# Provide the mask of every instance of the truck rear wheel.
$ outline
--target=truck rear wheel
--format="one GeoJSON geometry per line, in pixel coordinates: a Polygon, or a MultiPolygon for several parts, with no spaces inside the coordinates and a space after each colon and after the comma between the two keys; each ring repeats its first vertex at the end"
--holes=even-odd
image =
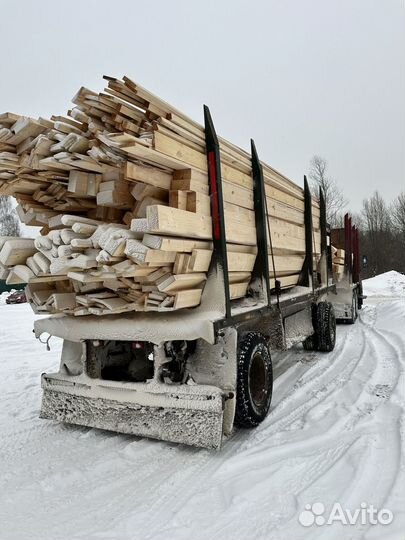
{"type": "Polygon", "coordinates": [[[302,342],[304,350],[309,351],[313,351],[317,350],[317,342],[316,337],[314,334],[313,336],[309,336],[302,342]]]}
{"type": "Polygon", "coordinates": [[[336,339],[336,320],[333,305],[328,302],[319,302],[316,306],[316,315],[314,323],[317,346],[317,350],[323,352],[330,352],[334,350],[336,339]]]}
{"type": "Polygon", "coordinates": [[[360,281],[357,286],[357,304],[358,310],[361,310],[363,305],[363,289],[362,284],[360,281]]]}
{"type": "Polygon", "coordinates": [[[250,428],[256,426],[265,419],[269,410],[272,396],[273,378],[272,365],[270,351],[266,339],[262,334],[255,332],[249,332],[242,339],[239,344],[237,361],[237,386],[236,405],[235,422],[238,426],[250,428]]]}
{"type": "Polygon", "coordinates": [[[350,324],[354,324],[357,319],[358,315],[358,296],[356,290],[354,290],[353,293],[352,299],[351,314],[350,318],[346,319],[347,323],[350,324]]]}

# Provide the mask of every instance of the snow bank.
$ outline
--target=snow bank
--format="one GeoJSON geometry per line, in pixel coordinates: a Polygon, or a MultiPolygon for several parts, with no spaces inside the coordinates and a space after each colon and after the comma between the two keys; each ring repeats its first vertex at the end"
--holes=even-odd
{"type": "Polygon", "coordinates": [[[405,297],[405,275],[395,271],[390,271],[362,281],[363,285],[364,294],[368,296],[387,297],[405,297]]]}

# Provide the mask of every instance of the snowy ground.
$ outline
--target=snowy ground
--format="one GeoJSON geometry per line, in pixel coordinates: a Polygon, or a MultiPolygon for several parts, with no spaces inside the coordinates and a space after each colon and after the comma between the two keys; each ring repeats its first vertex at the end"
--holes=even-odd
{"type": "Polygon", "coordinates": [[[0,540],[136,539],[233,540],[368,539],[403,540],[405,536],[404,400],[405,328],[404,276],[390,273],[369,281],[364,288],[370,296],[356,326],[338,326],[338,341],[335,351],[329,355],[293,350],[274,357],[276,379],[271,413],[263,424],[254,431],[237,431],[219,453],[66,425],[38,419],[40,400],[39,374],[57,368],[61,344],[51,339],[51,353],[32,337],[33,316],[28,305],[8,306],[0,301],[0,363],[1,367],[0,408],[0,540]],[[343,525],[339,523],[303,527],[298,519],[305,506],[317,502],[325,504],[325,518],[334,502],[354,512],[362,502],[392,511],[395,517],[390,525],[343,525]]]}
{"type": "Polygon", "coordinates": [[[399,273],[395,271],[390,271],[364,281],[364,293],[370,297],[392,297],[396,298],[405,297],[405,275],[399,273]]]}

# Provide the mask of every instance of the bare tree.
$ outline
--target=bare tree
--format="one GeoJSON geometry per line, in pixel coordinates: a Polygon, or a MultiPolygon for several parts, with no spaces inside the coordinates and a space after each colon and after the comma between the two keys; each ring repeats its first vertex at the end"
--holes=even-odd
{"type": "Polygon", "coordinates": [[[389,208],[378,191],[375,191],[371,197],[363,201],[362,217],[363,217],[362,251],[368,256],[369,266],[369,275],[374,275],[394,269],[400,269],[396,243],[389,208]]]}
{"type": "Polygon", "coordinates": [[[362,213],[364,220],[366,229],[371,233],[374,234],[390,230],[392,225],[389,210],[384,200],[378,191],[375,191],[373,195],[370,198],[363,201],[363,208],[362,213]]]}
{"type": "Polygon", "coordinates": [[[0,196],[0,236],[20,236],[21,234],[20,223],[15,211],[12,206],[11,197],[7,196],[0,196]]]}
{"type": "Polygon", "coordinates": [[[319,188],[322,188],[325,197],[327,222],[329,222],[332,227],[341,227],[343,222],[344,208],[347,206],[348,202],[345,198],[342,190],[337,184],[335,180],[329,175],[326,160],[315,154],[310,163],[309,177],[311,181],[313,190],[318,194],[319,188]]]}
{"type": "Polygon", "coordinates": [[[405,236],[405,192],[403,192],[393,201],[392,216],[393,224],[395,228],[400,235],[405,236]]]}
{"type": "Polygon", "coordinates": [[[405,273],[405,192],[402,192],[394,201],[392,205],[392,219],[394,228],[395,240],[395,246],[397,269],[405,273]]]}

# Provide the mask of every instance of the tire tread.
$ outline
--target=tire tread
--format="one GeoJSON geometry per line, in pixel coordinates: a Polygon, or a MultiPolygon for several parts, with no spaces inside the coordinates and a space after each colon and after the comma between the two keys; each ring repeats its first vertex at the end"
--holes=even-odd
{"type": "Polygon", "coordinates": [[[249,332],[244,335],[239,344],[237,359],[237,386],[236,401],[235,424],[239,426],[248,428],[255,427],[266,418],[270,405],[272,392],[273,378],[271,357],[266,338],[261,334],[257,332],[249,332]],[[260,415],[254,411],[248,389],[248,379],[250,360],[257,347],[260,347],[267,357],[267,369],[269,370],[270,384],[269,395],[268,400],[264,409],[260,415]]]}

